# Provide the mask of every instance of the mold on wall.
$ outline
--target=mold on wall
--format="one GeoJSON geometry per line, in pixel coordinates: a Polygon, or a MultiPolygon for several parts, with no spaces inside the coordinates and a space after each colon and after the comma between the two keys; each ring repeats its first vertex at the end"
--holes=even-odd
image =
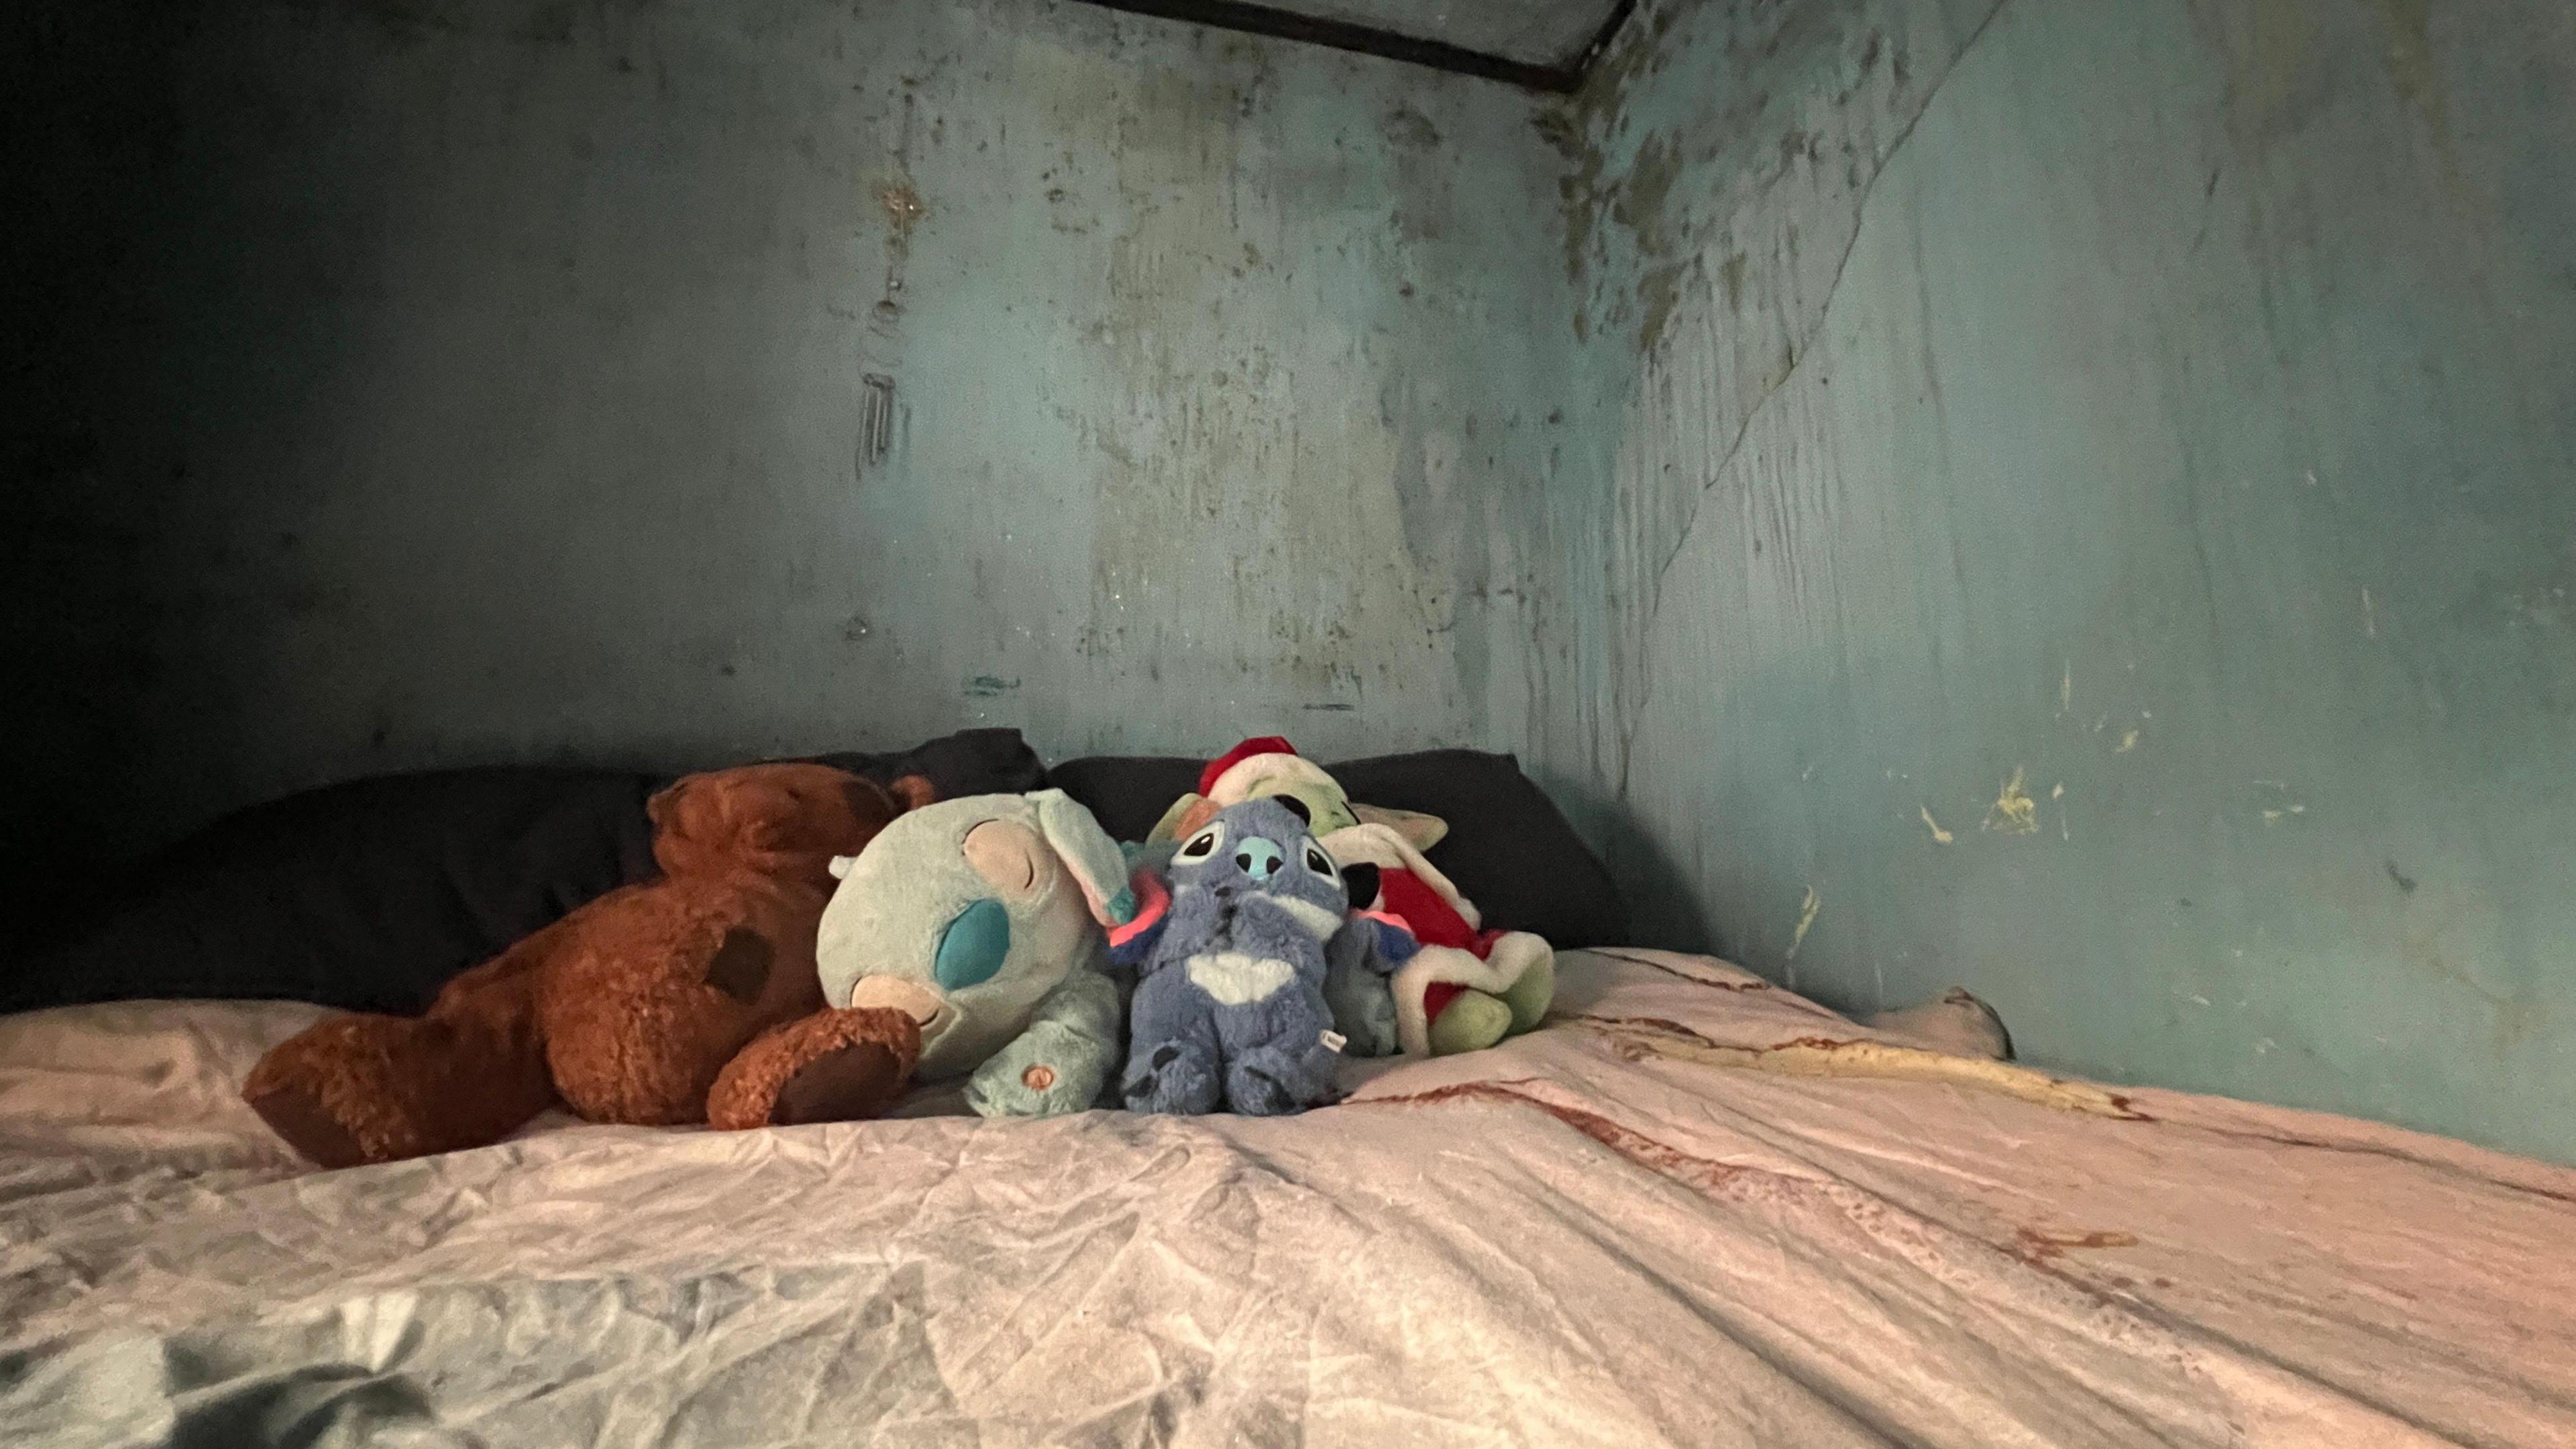
{"type": "Polygon", "coordinates": [[[2086,1072],[2366,1114],[2566,1159],[2576,1139],[2576,632],[2576,152],[2576,22],[2538,0],[2061,6],[2013,0],[1648,3],[1599,86],[1543,122],[1566,163],[1567,267],[1585,354],[1560,525],[1590,610],[1561,640],[1580,678],[1539,726],[1542,760],[1577,784],[1664,940],[1715,947],[1845,1008],[1899,1004],[1960,981],[1997,1004],[2029,1055],[2086,1072]]]}
{"type": "Polygon", "coordinates": [[[231,0],[172,17],[153,7],[52,7],[38,51],[115,102],[61,124],[120,159],[71,248],[113,240],[118,306],[57,309],[91,344],[47,434],[87,481],[59,535],[118,543],[116,645],[137,660],[111,712],[146,727],[113,747],[68,719],[45,744],[76,763],[23,816],[83,809],[112,844],[147,845],[244,801],[356,773],[470,762],[581,759],[681,764],[904,740],[980,722],[1022,724],[1043,752],[1221,747],[1249,728],[1284,728],[1317,752],[1514,741],[1528,712],[1522,641],[1538,534],[1515,520],[1548,485],[1547,419],[1570,361],[1539,340],[1557,314],[1549,159],[1511,88],[1364,57],[1037,0],[968,5],[470,0],[379,6],[231,0]]]}

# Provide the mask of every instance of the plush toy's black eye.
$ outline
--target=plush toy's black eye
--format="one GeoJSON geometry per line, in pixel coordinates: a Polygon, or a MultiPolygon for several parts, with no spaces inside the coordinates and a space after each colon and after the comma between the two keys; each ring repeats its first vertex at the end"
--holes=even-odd
{"type": "Polygon", "coordinates": [[[1328,855],[1312,842],[1307,842],[1305,849],[1305,864],[1311,872],[1332,879],[1336,874],[1334,863],[1328,855]]]}
{"type": "Polygon", "coordinates": [[[1194,837],[1182,847],[1178,853],[1181,858],[1196,860],[1207,858],[1221,841],[1222,831],[1217,828],[1211,828],[1194,837]]]}
{"type": "Polygon", "coordinates": [[[1301,823],[1312,824],[1312,812],[1309,806],[1296,796],[1283,794],[1275,797],[1278,803],[1296,815],[1301,823]]]}

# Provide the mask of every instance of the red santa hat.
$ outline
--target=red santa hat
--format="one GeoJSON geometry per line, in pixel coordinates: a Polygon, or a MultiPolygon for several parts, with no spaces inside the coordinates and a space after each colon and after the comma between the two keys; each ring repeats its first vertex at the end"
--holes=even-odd
{"type": "Polygon", "coordinates": [[[1253,790],[1265,782],[1282,779],[1339,789],[1325,770],[1297,755],[1293,745],[1282,737],[1271,736],[1246,739],[1207,764],[1199,780],[1198,793],[1221,804],[1232,804],[1250,798],[1253,790]]]}

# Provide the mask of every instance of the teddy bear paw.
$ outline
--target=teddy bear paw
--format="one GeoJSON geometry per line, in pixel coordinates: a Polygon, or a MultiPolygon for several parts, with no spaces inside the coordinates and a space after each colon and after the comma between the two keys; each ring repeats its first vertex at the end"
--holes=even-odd
{"type": "Polygon", "coordinates": [[[282,1140],[307,1160],[324,1169],[339,1169],[362,1165],[372,1160],[353,1134],[327,1110],[317,1096],[297,1085],[281,1085],[245,1093],[246,1102],[282,1140]]]}
{"type": "Polygon", "coordinates": [[[907,1087],[919,1053],[918,1025],[900,1012],[869,1009],[830,1010],[775,1029],[755,1041],[724,1068],[708,1097],[707,1119],[711,1125],[728,1130],[858,1120],[879,1116],[895,1104],[907,1087]]]}
{"type": "Polygon", "coordinates": [[[772,1126],[857,1120],[878,1114],[903,1088],[902,1062],[893,1051],[876,1043],[858,1043],[833,1050],[803,1065],[781,1085],[768,1118],[772,1126]]]}

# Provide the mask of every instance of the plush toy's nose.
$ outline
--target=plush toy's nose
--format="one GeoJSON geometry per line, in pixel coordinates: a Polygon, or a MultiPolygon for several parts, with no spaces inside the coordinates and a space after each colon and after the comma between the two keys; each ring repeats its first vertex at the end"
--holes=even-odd
{"type": "Polygon", "coordinates": [[[1255,880],[1266,880],[1281,868],[1285,857],[1280,847],[1270,840],[1255,836],[1239,841],[1234,857],[1235,864],[1255,880]]]}

